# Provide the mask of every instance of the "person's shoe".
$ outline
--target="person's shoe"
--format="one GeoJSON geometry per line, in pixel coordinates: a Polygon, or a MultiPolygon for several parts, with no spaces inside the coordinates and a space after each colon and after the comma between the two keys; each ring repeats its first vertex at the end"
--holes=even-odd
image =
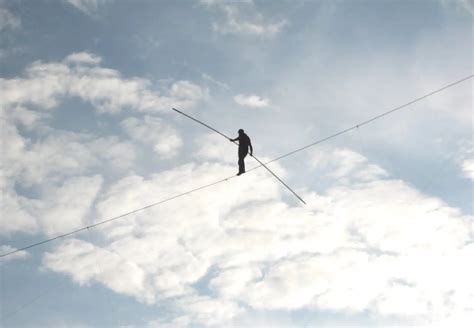
{"type": "Polygon", "coordinates": [[[239,172],[238,171],[237,176],[239,176],[244,173],[246,172],[239,172]]]}

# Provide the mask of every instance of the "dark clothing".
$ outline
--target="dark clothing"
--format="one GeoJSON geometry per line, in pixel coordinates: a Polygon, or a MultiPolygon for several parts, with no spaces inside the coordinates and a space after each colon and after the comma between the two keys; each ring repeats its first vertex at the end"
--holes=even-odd
{"type": "Polygon", "coordinates": [[[250,139],[245,133],[239,133],[239,137],[235,138],[236,139],[231,139],[231,141],[238,141],[239,143],[238,152],[238,156],[239,174],[245,173],[245,166],[244,159],[247,155],[250,147],[250,149],[251,155],[253,150],[252,147],[250,139]]]}
{"type": "Polygon", "coordinates": [[[239,173],[244,173],[245,171],[245,164],[244,159],[247,155],[248,153],[248,149],[246,150],[239,147],[238,156],[239,173]]]}
{"type": "Polygon", "coordinates": [[[241,151],[247,153],[248,153],[248,149],[251,144],[250,138],[244,133],[242,133],[237,139],[239,142],[239,155],[241,151]]]}

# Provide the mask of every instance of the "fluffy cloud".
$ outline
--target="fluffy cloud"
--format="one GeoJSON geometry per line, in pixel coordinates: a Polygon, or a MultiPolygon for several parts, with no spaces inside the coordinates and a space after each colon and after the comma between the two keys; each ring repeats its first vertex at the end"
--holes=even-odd
{"type": "Polygon", "coordinates": [[[163,123],[162,120],[156,117],[146,116],[141,120],[132,117],[124,120],[120,124],[133,139],[146,144],[151,145],[156,153],[165,158],[171,158],[177,154],[183,143],[181,137],[175,129],[163,123]]]}
{"type": "Polygon", "coordinates": [[[63,184],[50,190],[45,190],[44,195],[40,201],[34,201],[29,204],[31,208],[31,212],[35,214],[42,227],[42,231],[50,235],[55,235],[76,229],[86,225],[87,221],[87,215],[102,185],[103,181],[102,176],[94,176],[90,177],[77,177],[66,180],[63,184]]]}
{"type": "Polygon", "coordinates": [[[323,148],[313,153],[310,165],[315,169],[321,172],[321,176],[336,180],[340,183],[350,183],[362,181],[370,181],[387,176],[387,172],[378,166],[369,163],[367,158],[362,155],[348,149],[337,149],[323,148]]]}
{"type": "Polygon", "coordinates": [[[224,139],[219,135],[215,133],[208,133],[210,134],[199,135],[195,140],[195,145],[196,150],[194,154],[195,158],[205,161],[216,161],[223,162],[228,164],[237,162],[237,148],[228,141],[224,139]],[[235,148],[235,152],[229,151],[235,148]],[[203,145],[207,145],[204,148],[203,145]]]}
{"type": "Polygon", "coordinates": [[[78,97],[85,101],[89,102],[101,112],[117,113],[123,109],[130,109],[142,112],[154,112],[168,110],[172,107],[185,108],[191,107],[201,100],[207,98],[207,91],[188,81],[178,81],[158,92],[151,90],[151,84],[149,80],[138,78],[128,79],[122,78],[118,71],[98,66],[101,59],[95,55],[83,52],[70,55],[63,61],[50,63],[35,62],[26,69],[26,78],[6,79],[0,79],[0,89],[2,96],[0,107],[7,107],[20,104],[33,104],[45,108],[52,108],[58,105],[62,97],[68,96],[73,97],[78,97]]]}
{"type": "MultiPolygon", "coordinates": [[[[100,138],[85,145],[75,141],[61,139],[55,140],[48,139],[26,150],[21,149],[16,153],[8,152],[2,160],[2,175],[0,179],[0,189],[2,193],[2,213],[0,221],[2,227],[1,234],[10,234],[16,232],[36,233],[39,229],[48,234],[62,233],[78,227],[85,224],[86,214],[100,187],[103,179],[98,176],[80,177],[80,173],[87,173],[91,167],[110,162],[113,168],[122,165],[127,165],[129,151],[128,146],[109,139],[100,138]],[[31,188],[39,198],[24,195],[17,190],[17,185],[23,185],[26,189],[31,188]]],[[[12,141],[16,139],[6,139],[12,141]]]]}
{"type": "MultiPolygon", "coordinates": [[[[97,255],[64,253],[70,241],[49,253],[44,264],[53,271],[66,273],[81,283],[99,282],[120,293],[131,295],[144,302],[164,302],[175,309],[172,315],[155,323],[177,325],[220,325],[238,322],[252,311],[289,311],[305,309],[312,312],[331,311],[346,313],[367,313],[380,318],[404,319],[415,324],[450,322],[471,317],[474,297],[473,272],[471,266],[465,265],[473,255],[472,217],[465,215],[436,198],[421,193],[408,184],[391,178],[387,172],[359,154],[346,149],[336,149],[331,152],[312,153],[313,169],[318,176],[332,172],[332,184],[321,194],[308,191],[303,195],[308,204],[304,207],[293,207],[283,202],[280,186],[261,169],[199,192],[134,214],[100,228],[106,243],[94,252],[115,254],[133,268],[134,281],[127,286],[115,286],[113,281],[125,281],[126,272],[114,272],[107,264],[105,269],[93,265],[73,266],[79,260],[91,263],[97,255]]],[[[234,170],[233,166],[203,163],[186,165],[154,175],[147,179],[136,175],[124,178],[109,189],[100,199],[96,210],[103,217],[112,217],[221,178],[234,170]]]]}
{"type": "MultiPolygon", "coordinates": [[[[235,166],[219,164],[204,163],[200,165],[192,164],[183,165],[171,170],[152,175],[149,180],[137,175],[132,175],[125,177],[112,186],[103,196],[101,201],[98,205],[98,210],[102,217],[110,217],[124,212],[132,208],[138,208],[162,199],[221,179],[225,177],[234,176],[235,166]]],[[[223,191],[229,187],[223,185],[217,186],[211,191],[193,196],[196,201],[202,197],[208,203],[207,197],[214,197],[216,192],[222,194],[212,202],[213,206],[208,208],[196,207],[193,201],[186,207],[192,212],[188,213],[175,213],[173,217],[178,215],[183,217],[197,215],[196,220],[208,220],[201,215],[215,212],[217,207],[226,211],[252,200],[267,200],[277,196],[278,184],[268,179],[264,172],[260,172],[241,179],[233,179],[228,181],[233,183],[233,192],[227,195],[223,191]],[[252,181],[263,180],[259,184],[249,183],[248,178],[252,181]]],[[[168,206],[154,208],[150,211],[165,211],[164,214],[168,214],[168,206]]],[[[139,218],[153,221],[152,217],[157,214],[152,213],[151,218],[147,215],[139,218]]],[[[178,208],[183,206],[175,204],[178,208]]]]}
{"type": "Polygon", "coordinates": [[[239,94],[234,97],[234,101],[238,104],[242,106],[246,106],[250,107],[259,108],[268,107],[269,105],[269,100],[265,98],[262,98],[258,96],[254,95],[247,95],[239,94]]]}
{"type": "Polygon", "coordinates": [[[98,281],[117,292],[136,297],[146,302],[153,301],[154,296],[147,292],[145,277],[145,273],[135,263],[130,262],[111,252],[97,247],[90,243],[75,239],[70,239],[62,244],[54,253],[46,253],[43,260],[43,265],[58,272],[63,272],[69,274],[78,283],[82,285],[90,283],[92,281],[98,281]],[[65,258],[70,258],[75,261],[64,261],[65,258]]]}
{"type": "Polygon", "coordinates": [[[49,135],[44,138],[38,138],[34,141],[20,135],[15,125],[8,121],[4,121],[2,136],[3,155],[1,164],[3,171],[3,184],[15,182],[28,186],[44,184],[48,182],[57,182],[67,177],[78,175],[88,172],[92,167],[101,165],[108,164],[114,169],[125,168],[129,167],[135,161],[135,150],[130,143],[122,142],[116,137],[95,138],[91,135],[51,130],[49,135]]]}
{"type": "Polygon", "coordinates": [[[269,22],[255,7],[253,1],[244,1],[237,3],[231,3],[223,1],[205,0],[201,0],[200,2],[209,8],[216,9],[223,17],[212,25],[215,32],[222,34],[230,34],[248,36],[254,36],[266,38],[270,38],[274,37],[281,32],[284,27],[289,23],[285,20],[280,20],[276,22],[269,22]]]}
{"type": "Polygon", "coordinates": [[[60,233],[84,224],[87,211],[99,189],[103,179],[95,174],[91,176],[83,176],[91,173],[93,169],[109,167],[109,172],[128,168],[135,162],[135,151],[130,143],[122,142],[116,137],[96,137],[92,135],[55,130],[48,126],[49,115],[19,107],[2,108],[0,119],[2,127],[2,158],[1,162],[0,189],[2,196],[1,234],[11,234],[16,232],[35,233],[42,230],[46,234],[60,233]],[[30,137],[23,136],[20,132],[27,133],[30,137]]]}
{"type": "MultiPolygon", "coordinates": [[[[10,234],[18,232],[34,233],[41,232],[51,235],[73,229],[85,222],[87,211],[100,189],[102,182],[101,173],[110,176],[130,169],[135,165],[137,154],[136,145],[130,141],[122,141],[116,136],[98,136],[90,133],[59,130],[51,126],[56,111],[41,110],[59,107],[67,98],[76,97],[92,104],[100,112],[114,113],[126,108],[139,111],[158,111],[172,107],[188,108],[207,96],[207,92],[189,81],[178,81],[162,89],[163,96],[151,90],[149,81],[142,79],[123,79],[118,71],[100,67],[101,58],[93,54],[81,52],[69,55],[61,62],[44,63],[36,62],[28,67],[24,78],[0,79],[0,117],[2,128],[2,153],[0,187],[2,195],[2,234],[10,234]]],[[[155,116],[145,116],[143,123],[131,118],[123,121],[122,125],[133,140],[152,145],[158,155],[167,158],[174,156],[182,145],[181,138],[175,130],[155,116]]]]}
{"type": "Polygon", "coordinates": [[[21,231],[21,232],[34,233],[38,231],[38,224],[36,218],[25,208],[29,202],[28,198],[17,194],[13,188],[9,187],[3,187],[1,191],[2,193],[2,214],[0,217],[0,224],[2,228],[1,234],[8,234],[21,231]]]}
{"type": "MultiPolygon", "coordinates": [[[[212,264],[210,260],[221,252],[218,248],[209,247],[208,242],[220,243],[225,237],[220,231],[219,213],[225,213],[235,206],[240,206],[250,201],[270,199],[277,195],[278,185],[260,174],[251,177],[231,180],[234,192],[230,194],[223,192],[229,188],[225,185],[215,186],[214,191],[194,195],[188,203],[176,202],[153,208],[141,215],[132,215],[127,218],[102,226],[104,237],[109,241],[107,251],[116,252],[122,257],[132,261],[146,272],[151,285],[150,290],[164,297],[172,297],[188,295],[192,292],[192,285],[205,275],[212,264]],[[213,199],[209,206],[197,206],[197,204],[209,202],[209,197],[213,199]],[[248,178],[255,181],[262,179],[260,183],[247,183],[248,178]]],[[[204,164],[200,166],[188,165],[155,175],[148,179],[137,176],[129,176],[116,183],[102,196],[98,206],[98,219],[112,217],[134,208],[139,208],[193,187],[212,182],[219,176],[234,173],[234,168],[221,165],[204,164]]],[[[90,268],[84,267],[76,273],[81,276],[87,276],[90,268]]],[[[61,259],[67,268],[67,261],[74,261],[74,257],[68,256],[61,259]]]]}
{"type": "Polygon", "coordinates": [[[60,186],[43,187],[39,199],[31,199],[24,196],[18,195],[14,188],[4,188],[2,191],[6,197],[2,200],[2,214],[0,221],[2,228],[1,234],[10,234],[16,232],[24,232],[33,233],[41,229],[45,234],[52,235],[58,234],[73,230],[86,224],[87,220],[87,215],[95,198],[101,187],[103,181],[100,176],[95,176],[91,177],[78,177],[67,179],[60,186]]]}
{"type": "Polygon", "coordinates": [[[21,27],[21,19],[13,14],[8,10],[4,8],[0,8],[0,32],[1,32],[8,29],[17,29],[21,27]]]}
{"type": "MultiPolygon", "coordinates": [[[[183,314],[175,318],[170,322],[164,322],[173,326],[191,326],[189,325],[219,326],[223,323],[232,321],[236,317],[244,311],[237,303],[226,300],[221,300],[209,297],[195,295],[179,299],[174,304],[177,310],[183,314]]],[[[151,323],[152,326],[156,325],[160,326],[164,323],[159,321],[155,323],[151,323]]]]}
{"type": "Polygon", "coordinates": [[[85,143],[84,147],[89,149],[95,158],[91,164],[96,166],[100,163],[104,164],[109,164],[111,170],[124,170],[132,168],[136,163],[136,156],[135,145],[130,142],[122,141],[117,137],[113,136],[98,138],[85,143]]]}

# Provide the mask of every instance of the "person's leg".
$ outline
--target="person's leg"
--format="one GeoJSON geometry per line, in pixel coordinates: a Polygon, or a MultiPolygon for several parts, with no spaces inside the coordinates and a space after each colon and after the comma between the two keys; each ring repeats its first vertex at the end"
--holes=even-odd
{"type": "Polygon", "coordinates": [[[247,153],[245,152],[239,152],[239,162],[238,160],[239,168],[239,175],[243,173],[245,173],[245,165],[244,158],[246,157],[247,153]]]}
{"type": "Polygon", "coordinates": [[[239,156],[238,164],[239,166],[239,170],[238,174],[241,174],[245,172],[245,166],[243,157],[239,156]]]}

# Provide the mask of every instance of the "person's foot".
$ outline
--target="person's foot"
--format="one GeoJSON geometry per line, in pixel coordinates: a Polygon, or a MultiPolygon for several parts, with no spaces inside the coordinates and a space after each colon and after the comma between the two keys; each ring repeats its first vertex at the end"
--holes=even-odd
{"type": "Polygon", "coordinates": [[[239,172],[238,171],[237,176],[239,176],[244,173],[246,172],[239,172]]]}

